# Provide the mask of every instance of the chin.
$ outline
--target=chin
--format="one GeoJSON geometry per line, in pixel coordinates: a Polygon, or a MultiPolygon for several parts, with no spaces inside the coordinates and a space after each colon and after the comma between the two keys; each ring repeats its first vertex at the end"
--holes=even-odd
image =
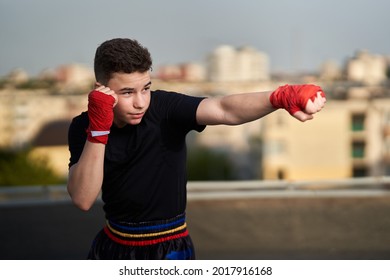
{"type": "Polygon", "coordinates": [[[139,119],[133,119],[129,120],[128,124],[133,125],[137,125],[141,123],[142,119],[143,118],[139,119]]]}

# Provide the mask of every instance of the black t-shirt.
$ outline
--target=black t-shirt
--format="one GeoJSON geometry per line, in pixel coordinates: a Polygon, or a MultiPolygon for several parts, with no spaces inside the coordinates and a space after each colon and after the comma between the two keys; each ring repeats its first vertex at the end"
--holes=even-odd
{"type": "MultiPolygon", "coordinates": [[[[108,142],[105,149],[104,174],[102,189],[102,198],[104,202],[104,210],[108,219],[136,222],[158,220],[171,218],[185,212],[186,206],[186,185],[187,181],[186,168],[186,150],[185,137],[189,131],[194,130],[200,132],[206,127],[196,124],[196,109],[203,98],[190,96],[172,92],[158,91],[152,91],[150,106],[139,125],[127,125],[121,129],[112,125],[108,142]]],[[[87,111],[74,118],[69,129],[69,148],[71,156],[69,166],[78,162],[86,140],[86,130],[89,123],[87,111]]]]}

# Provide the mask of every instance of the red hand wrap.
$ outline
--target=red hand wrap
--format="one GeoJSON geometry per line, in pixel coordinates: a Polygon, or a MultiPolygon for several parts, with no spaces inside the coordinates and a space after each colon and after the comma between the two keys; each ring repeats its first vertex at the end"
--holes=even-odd
{"type": "Polygon", "coordinates": [[[100,143],[107,144],[108,140],[108,136],[113,120],[114,116],[113,111],[113,107],[115,100],[113,96],[105,94],[102,92],[95,90],[89,93],[88,100],[88,108],[89,126],[87,132],[87,137],[88,141],[95,143],[100,143]],[[97,136],[93,136],[92,134],[98,134],[97,136]],[[98,135],[103,134],[105,135],[98,135]]]}
{"type": "Polygon", "coordinates": [[[321,96],[325,97],[325,95],[320,87],[315,85],[285,85],[278,88],[271,94],[270,99],[271,104],[276,108],[284,108],[292,115],[298,111],[304,111],[307,103],[309,99],[314,101],[317,96],[317,92],[321,92],[321,96]]]}

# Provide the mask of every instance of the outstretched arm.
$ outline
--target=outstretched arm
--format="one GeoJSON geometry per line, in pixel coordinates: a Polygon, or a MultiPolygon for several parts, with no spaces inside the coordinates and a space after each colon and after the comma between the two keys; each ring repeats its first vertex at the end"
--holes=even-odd
{"type": "Polygon", "coordinates": [[[279,108],[284,108],[294,117],[303,122],[312,119],[314,114],[318,112],[323,108],[326,101],[325,95],[320,87],[312,85],[284,85],[273,91],[237,94],[220,97],[216,97],[204,99],[200,104],[197,111],[197,122],[201,125],[216,125],[220,124],[231,125],[237,125],[256,120],[263,117],[279,108]]]}

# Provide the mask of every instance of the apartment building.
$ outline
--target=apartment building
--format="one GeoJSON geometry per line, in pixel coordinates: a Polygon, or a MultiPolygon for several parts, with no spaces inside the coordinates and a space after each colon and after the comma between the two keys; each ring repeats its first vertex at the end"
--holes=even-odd
{"type": "Polygon", "coordinates": [[[264,145],[262,165],[264,179],[282,179],[293,180],[341,178],[384,175],[389,173],[390,159],[390,99],[383,98],[371,100],[363,99],[328,101],[325,109],[319,114],[315,115],[315,120],[303,123],[298,123],[285,112],[279,111],[269,116],[263,120],[263,136],[264,145]]]}
{"type": "Polygon", "coordinates": [[[208,62],[208,76],[210,81],[215,82],[242,82],[268,80],[270,78],[269,69],[269,59],[268,55],[251,47],[234,48],[234,47],[228,45],[224,45],[217,48],[209,55],[208,62]]]}
{"type": "Polygon", "coordinates": [[[373,54],[365,50],[357,51],[354,56],[347,61],[346,66],[346,75],[347,80],[356,82],[360,82],[367,85],[377,85],[383,82],[387,79],[387,70],[389,66],[387,59],[385,56],[373,54]]]}
{"type": "Polygon", "coordinates": [[[29,144],[46,124],[60,120],[69,120],[87,108],[87,99],[85,96],[69,95],[53,95],[49,94],[48,90],[27,90],[5,89],[0,91],[0,128],[2,132],[2,137],[0,137],[0,147],[21,147],[29,144]]]}

